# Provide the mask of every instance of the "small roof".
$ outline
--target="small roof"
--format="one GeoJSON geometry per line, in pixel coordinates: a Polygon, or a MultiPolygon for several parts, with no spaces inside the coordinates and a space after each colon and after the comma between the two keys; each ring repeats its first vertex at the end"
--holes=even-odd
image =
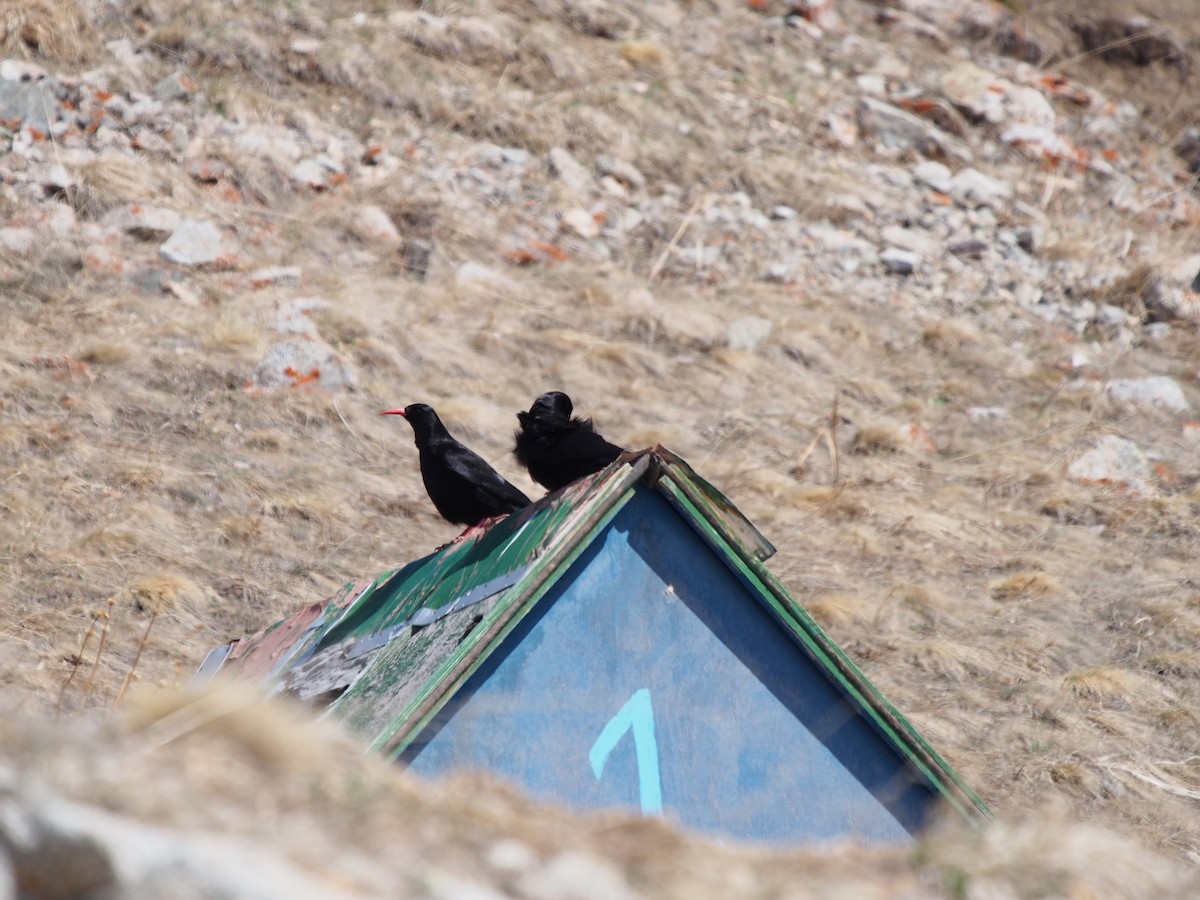
{"type": "Polygon", "coordinates": [[[393,758],[402,754],[447,702],[630,499],[639,484],[661,493],[724,561],[872,725],[902,754],[934,791],[970,820],[992,817],[985,804],[866,677],[763,564],[776,550],[725,496],[668,449],[658,446],[620,459],[598,474],[574,483],[501,520],[475,536],[454,542],[374,580],[349,583],[333,596],[259,632],[211,652],[195,678],[203,683],[220,671],[270,683],[274,688],[323,705],[370,741],[370,748],[393,758]]]}

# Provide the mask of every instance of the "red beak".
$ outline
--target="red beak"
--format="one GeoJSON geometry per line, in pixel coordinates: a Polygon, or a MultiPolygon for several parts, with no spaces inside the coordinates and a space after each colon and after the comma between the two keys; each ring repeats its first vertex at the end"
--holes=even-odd
{"type": "Polygon", "coordinates": [[[402,408],[393,409],[382,411],[379,415],[398,415],[404,417],[405,415],[405,410],[402,408]]]}

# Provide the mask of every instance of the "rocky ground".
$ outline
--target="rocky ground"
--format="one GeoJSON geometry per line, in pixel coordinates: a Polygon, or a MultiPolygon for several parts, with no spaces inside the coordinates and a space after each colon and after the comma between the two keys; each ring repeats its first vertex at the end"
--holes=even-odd
{"type": "MultiPolygon", "coordinates": [[[[662,3],[487,0],[408,6],[155,0],[133,4],[43,0],[0,5],[0,278],[4,317],[0,397],[0,671],[16,715],[5,726],[5,839],[24,891],[40,896],[29,837],[83,816],[92,834],[131,834],[92,853],[126,891],[154,894],[162,865],[120,853],[162,838],[192,872],[228,850],[184,839],[191,829],[252,835],[288,879],[313,875],[352,891],[442,896],[695,896],[711,880],[711,896],[1089,896],[1194,896],[1200,854],[1198,501],[1200,425],[1194,421],[1200,317],[1200,131],[1194,66],[1200,35],[1186,0],[1009,6],[936,0],[662,3]],[[377,411],[422,400],[530,494],[509,454],[515,412],[547,388],[563,388],[623,446],[665,443],[722,488],[780,549],[772,568],[1006,823],[977,837],[939,833],[913,853],[849,848],[831,856],[720,850],[663,828],[534,810],[500,788],[415,786],[323,737],[313,758],[257,760],[243,733],[193,736],[200,724],[233,716],[218,709],[146,738],[163,712],[124,716],[130,687],[180,685],[209,648],[269,623],[355,578],[399,565],[454,535],[424,498],[408,431],[377,411]],[[344,791],[377,778],[422,824],[376,809],[359,829],[334,827],[362,811],[344,791]],[[376,840],[412,849],[360,870],[376,840]]],[[[194,895],[221,895],[218,876],[194,895]]]]}

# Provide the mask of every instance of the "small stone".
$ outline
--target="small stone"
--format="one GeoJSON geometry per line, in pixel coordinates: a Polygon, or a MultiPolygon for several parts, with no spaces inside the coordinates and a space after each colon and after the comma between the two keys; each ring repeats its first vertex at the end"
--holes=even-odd
{"type": "Polygon", "coordinates": [[[583,209],[576,208],[567,211],[562,216],[562,224],[567,227],[586,240],[595,239],[600,233],[600,225],[593,216],[583,209]]]}
{"type": "Polygon", "coordinates": [[[38,238],[36,233],[32,228],[18,227],[1,227],[0,232],[0,248],[21,256],[29,256],[38,244],[38,238]]]}
{"type": "Polygon", "coordinates": [[[780,204],[773,207],[771,211],[771,218],[775,220],[790,220],[796,218],[797,214],[796,210],[789,206],[780,204]]]}
{"type": "Polygon", "coordinates": [[[791,283],[794,279],[794,270],[790,264],[781,260],[777,260],[770,263],[767,267],[762,276],[763,281],[782,284],[791,283]]]}
{"type": "Polygon", "coordinates": [[[277,284],[290,284],[299,283],[301,276],[301,269],[297,266],[281,266],[275,267],[260,268],[249,273],[248,280],[253,288],[258,289],[277,284]]]}
{"type": "Polygon", "coordinates": [[[502,273],[490,267],[474,262],[465,262],[458,267],[455,272],[455,281],[457,285],[485,284],[506,287],[510,284],[510,280],[502,273]]]}
{"type": "Polygon", "coordinates": [[[913,176],[916,181],[942,193],[948,193],[951,185],[952,174],[947,166],[940,162],[933,160],[924,160],[913,168],[913,176]]]}
{"type": "Polygon", "coordinates": [[[117,228],[143,240],[163,240],[174,232],[179,226],[182,220],[180,214],[173,210],[160,207],[138,204],[129,204],[109,211],[101,219],[102,224],[117,228]]]}
{"type": "Polygon", "coordinates": [[[637,190],[645,186],[645,177],[632,163],[609,156],[603,155],[596,158],[596,166],[601,175],[611,177],[630,189],[637,190]]]}
{"type": "Polygon", "coordinates": [[[0,80],[0,120],[33,127],[48,136],[52,124],[63,118],[62,108],[53,91],[54,81],[47,79],[36,81],[20,81],[0,80]]]}
{"type": "Polygon", "coordinates": [[[538,861],[537,855],[527,843],[515,838],[504,838],[497,841],[487,848],[484,855],[485,861],[493,868],[506,873],[518,873],[527,871],[533,867],[538,861]]]}
{"type": "Polygon", "coordinates": [[[571,193],[581,198],[585,197],[594,186],[594,181],[586,169],[566,150],[556,146],[548,152],[548,160],[551,171],[561,180],[571,193]]]}
{"type": "Polygon", "coordinates": [[[918,258],[914,252],[894,247],[888,247],[880,254],[880,260],[889,273],[903,275],[911,275],[915,270],[918,258]]]}
{"type": "Polygon", "coordinates": [[[1114,435],[1108,435],[1099,439],[1094,446],[1071,463],[1067,470],[1067,476],[1075,482],[1119,486],[1143,496],[1153,496],[1156,492],[1151,482],[1152,472],[1148,458],[1135,443],[1114,435]]]}
{"type": "Polygon", "coordinates": [[[183,72],[177,71],[165,77],[156,84],[154,88],[155,97],[162,101],[169,101],[183,99],[198,90],[198,84],[183,72]]]}
{"type": "Polygon", "coordinates": [[[967,410],[968,419],[973,423],[980,423],[1005,418],[1008,416],[1008,410],[1002,407],[969,407],[967,410]]]}
{"type": "Polygon", "coordinates": [[[967,207],[989,206],[1009,198],[1012,194],[1011,185],[980,172],[973,168],[964,168],[954,175],[950,183],[949,193],[958,202],[967,207]]]}
{"type": "Polygon", "coordinates": [[[614,864],[594,854],[580,851],[567,851],[556,856],[544,867],[527,873],[518,882],[519,895],[535,900],[634,900],[637,896],[627,883],[623,874],[614,864]]]}
{"type": "Polygon", "coordinates": [[[897,225],[890,225],[881,229],[880,236],[883,242],[891,246],[910,251],[922,257],[933,257],[940,248],[938,243],[927,233],[918,228],[907,228],[897,225]]]}
{"type": "Polygon", "coordinates": [[[861,98],[857,108],[858,124],[864,133],[874,135],[884,147],[902,150],[913,150],[925,156],[938,156],[953,155],[964,160],[970,158],[969,151],[940,129],[920,118],[891,104],[869,97],[861,98]]]}
{"type": "Polygon", "coordinates": [[[1200,447],[1200,422],[1194,421],[1189,421],[1182,426],[1181,433],[1185,441],[1192,447],[1200,447]]]}
{"type": "Polygon", "coordinates": [[[276,344],[269,348],[246,382],[246,388],[266,391],[311,386],[334,392],[356,389],[359,376],[347,360],[322,341],[310,339],[295,339],[276,344]]]}
{"type": "Polygon", "coordinates": [[[1119,402],[1130,402],[1148,405],[1173,412],[1184,412],[1191,408],[1180,385],[1172,378],[1165,376],[1152,376],[1138,379],[1114,379],[1108,383],[1107,392],[1110,397],[1119,402]]]}
{"type": "Polygon", "coordinates": [[[316,338],[318,334],[317,326],[308,315],[312,312],[329,308],[328,301],[318,298],[298,298],[283,305],[279,308],[270,329],[279,333],[300,335],[305,337],[316,338]]]}
{"type": "Polygon", "coordinates": [[[298,185],[307,187],[313,190],[320,191],[327,189],[329,185],[327,170],[314,159],[305,159],[295,164],[289,174],[291,181],[298,185]]]}
{"type": "Polygon", "coordinates": [[[231,267],[236,259],[236,252],[219,228],[208,221],[188,219],[183,219],[159,249],[160,254],[169,261],[188,266],[206,266],[231,267]]]}
{"type": "Polygon", "coordinates": [[[221,161],[211,157],[200,157],[187,161],[186,172],[196,181],[203,184],[214,184],[226,175],[226,165],[221,161]]]}
{"type": "Polygon", "coordinates": [[[756,349],[771,335],[773,328],[773,323],[767,319],[755,316],[750,316],[735,320],[727,327],[725,339],[726,346],[731,350],[740,351],[751,351],[756,349]]]}
{"type": "Polygon", "coordinates": [[[394,246],[400,244],[401,236],[393,221],[383,209],[374,205],[365,205],[359,207],[350,227],[351,232],[362,240],[370,242],[376,242],[394,246]]]}
{"type": "Polygon", "coordinates": [[[404,264],[406,272],[412,277],[421,281],[425,280],[431,256],[434,250],[434,245],[429,241],[413,238],[406,242],[403,253],[404,264]]]}
{"type": "Polygon", "coordinates": [[[976,239],[970,239],[956,242],[947,245],[947,251],[954,256],[960,258],[977,259],[982,259],[988,248],[988,244],[984,241],[976,239]]]}

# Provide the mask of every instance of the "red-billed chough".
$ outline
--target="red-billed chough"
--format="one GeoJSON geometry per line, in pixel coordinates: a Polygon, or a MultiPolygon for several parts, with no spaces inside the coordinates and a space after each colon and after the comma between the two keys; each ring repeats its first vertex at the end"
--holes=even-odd
{"type": "Polygon", "coordinates": [[[595,432],[591,420],[572,417],[573,405],[569,397],[561,391],[550,391],[539,396],[528,412],[517,412],[521,428],[516,433],[514,454],[519,462],[526,467],[534,480],[550,490],[556,490],[578,479],[603,469],[625,451],[595,432]]]}
{"type": "Polygon", "coordinates": [[[529,498],[500,475],[482,458],[452,437],[434,410],[426,404],[419,403],[384,411],[380,415],[400,415],[407,419],[413,429],[419,454],[420,469],[427,492],[436,509],[447,521],[472,527],[488,519],[510,513],[532,503],[529,498]]]}

